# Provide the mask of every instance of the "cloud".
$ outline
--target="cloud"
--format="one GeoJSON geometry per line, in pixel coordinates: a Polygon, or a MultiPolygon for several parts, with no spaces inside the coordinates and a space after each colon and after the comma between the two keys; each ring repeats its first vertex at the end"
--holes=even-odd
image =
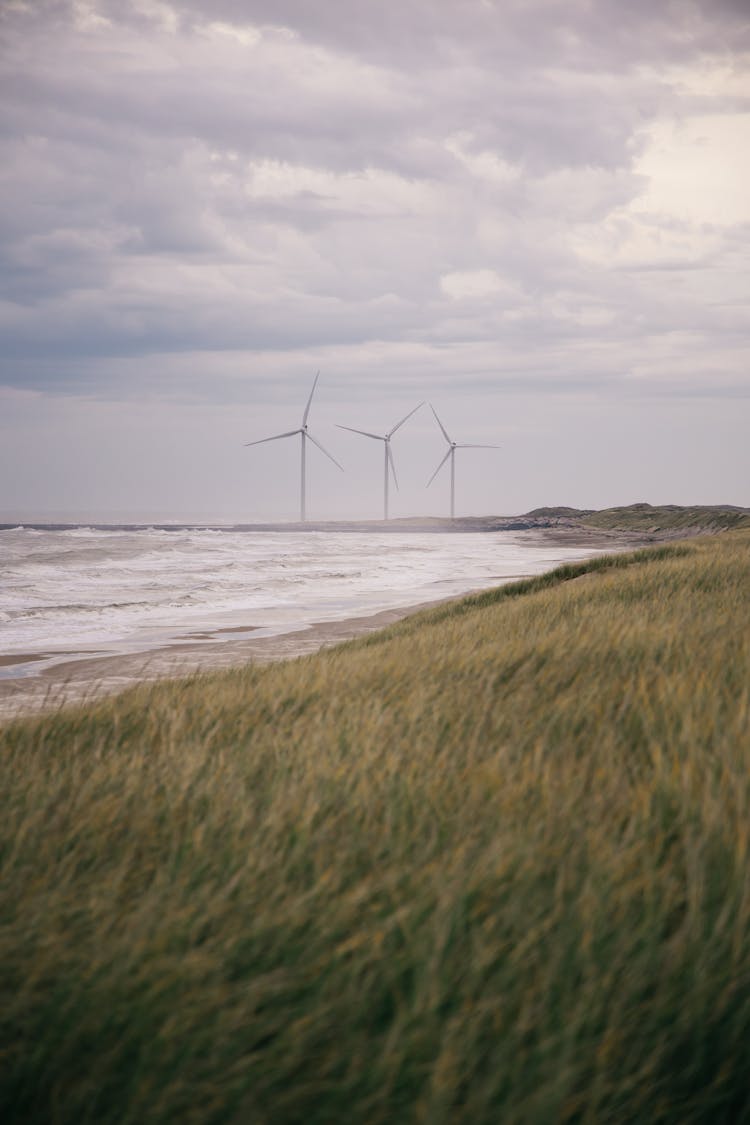
{"type": "Polygon", "coordinates": [[[280,377],[299,368],[300,358],[325,355],[333,371],[355,359],[374,384],[386,357],[420,354],[429,360],[406,365],[404,380],[417,391],[427,370],[443,371],[445,359],[481,384],[496,370],[524,371],[529,381],[595,385],[644,371],[658,384],[671,385],[672,341],[694,332],[680,387],[691,394],[740,385],[739,343],[747,329],[744,258],[750,221],[746,201],[748,19],[740,3],[629,4],[544,0],[518,2],[409,0],[384,10],[364,0],[311,4],[289,0],[168,4],[154,0],[7,3],[3,15],[3,173],[0,182],[0,322],[7,345],[0,378],[8,385],[127,397],[171,387],[208,400],[237,393],[232,356],[243,356],[248,372],[272,364],[280,377]],[[713,354],[723,375],[716,381],[696,357],[713,354]],[[182,369],[182,390],[159,371],[182,369]]]}

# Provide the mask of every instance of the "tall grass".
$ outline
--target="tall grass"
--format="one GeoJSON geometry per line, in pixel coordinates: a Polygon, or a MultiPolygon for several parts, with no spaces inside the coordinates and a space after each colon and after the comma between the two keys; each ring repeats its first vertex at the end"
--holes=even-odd
{"type": "Polygon", "coordinates": [[[415,616],[380,634],[301,660],[147,687],[90,707],[12,724],[0,734],[3,776],[0,791],[0,1095],[4,1122],[681,1122],[750,1120],[750,580],[750,534],[736,534],[586,563],[415,616]]]}

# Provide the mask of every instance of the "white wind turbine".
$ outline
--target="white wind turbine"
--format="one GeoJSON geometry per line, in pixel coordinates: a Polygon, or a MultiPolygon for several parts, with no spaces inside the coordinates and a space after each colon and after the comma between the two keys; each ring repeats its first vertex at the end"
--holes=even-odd
{"type": "Polygon", "coordinates": [[[394,460],[390,444],[393,434],[425,403],[421,402],[415,407],[390,430],[384,436],[346,426],[337,424],[338,427],[384,443],[384,520],[388,520],[389,516],[388,508],[389,494],[389,469],[393,476],[394,483],[398,491],[398,484],[394,460]]]}
{"type": "Polygon", "coordinates": [[[500,449],[500,446],[494,445],[459,443],[452,441],[431,403],[430,405],[432,411],[449,447],[446,453],[428,482],[427,487],[431,484],[446,461],[450,458],[451,464],[451,500],[450,519],[455,518],[455,451],[459,448],[467,448],[500,449]]]}
{"type": "Polygon", "coordinates": [[[301,467],[300,490],[300,521],[305,523],[306,517],[306,440],[310,441],[322,451],[342,472],[343,468],[339,463],[308,430],[307,422],[311,404],[319,376],[319,370],[316,374],[303,416],[301,428],[256,441],[245,443],[246,447],[297,435],[301,436],[301,467]]]}

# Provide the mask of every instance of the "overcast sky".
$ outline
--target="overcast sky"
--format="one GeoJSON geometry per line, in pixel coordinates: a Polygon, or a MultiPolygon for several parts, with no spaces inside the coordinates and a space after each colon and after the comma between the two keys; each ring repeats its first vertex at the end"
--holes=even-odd
{"type": "MultiPolygon", "coordinates": [[[[743,0],[327,0],[0,0],[0,336],[0,518],[47,515],[239,518],[295,516],[299,469],[298,438],[248,449],[242,443],[297,427],[316,369],[322,372],[310,429],[347,469],[343,475],[314,449],[309,454],[311,516],[379,515],[382,492],[382,446],[333,427],[336,422],[382,433],[423,398],[432,402],[455,440],[503,445],[501,450],[466,450],[457,462],[457,508],[462,514],[515,513],[543,503],[596,507],[636,501],[750,505],[750,8],[743,0]]],[[[449,474],[424,487],[446,446],[430,412],[423,407],[393,440],[401,486],[394,514],[446,513],[449,474]]]]}

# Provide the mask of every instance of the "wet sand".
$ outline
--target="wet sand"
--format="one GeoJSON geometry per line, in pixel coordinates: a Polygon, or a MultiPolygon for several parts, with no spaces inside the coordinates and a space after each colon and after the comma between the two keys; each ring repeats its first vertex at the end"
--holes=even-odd
{"type": "Polygon", "coordinates": [[[20,654],[4,655],[0,654],[0,668],[13,666],[48,659],[51,654],[41,653],[29,653],[27,654],[20,654]]]}
{"type": "MultiPolygon", "coordinates": [[[[306,655],[389,625],[421,609],[455,599],[441,599],[433,602],[382,611],[372,615],[318,623],[303,629],[274,636],[243,636],[237,639],[213,641],[211,632],[204,631],[170,644],[144,652],[112,655],[95,655],[90,653],[18,678],[0,680],[0,722],[17,716],[56,709],[66,704],[83,702],[120,692],[140,682],[236,667],[249,662],[265,663],[306,655]]],[[[0,658],[5,666],[23,661],[36,661],[60,654],[50,653],[0,658]]],[[[252,627],[215,630],[223,636],[232,632],[252,635],[252,627]]]]}

